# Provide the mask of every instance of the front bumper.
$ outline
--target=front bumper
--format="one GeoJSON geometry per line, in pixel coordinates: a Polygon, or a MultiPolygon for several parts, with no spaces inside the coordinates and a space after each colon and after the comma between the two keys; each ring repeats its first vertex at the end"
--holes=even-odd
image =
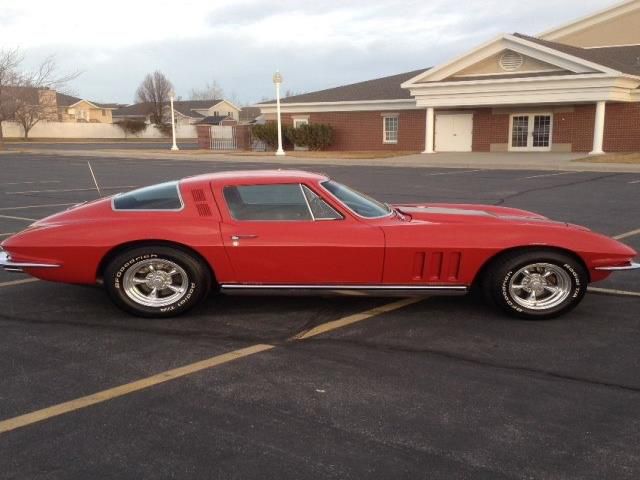
{"type": "Polygon", "coordinates": [[[629,265],[617,266],[607,266],[595,267],[595,270],[604,271],[626,271],[631,270],[640,269],[640,263],[630,262],[630,264],[629,265]]]}
{"type": "Polygon", "coordinates": [[[16,262],[12,261],[10,255],[5,251],[0,251],[0,267],[6,271],[13,272],[22,272],[24,268],[57,268],[61,266],[58,264],[45,263],[23,262],[16,262]]]}

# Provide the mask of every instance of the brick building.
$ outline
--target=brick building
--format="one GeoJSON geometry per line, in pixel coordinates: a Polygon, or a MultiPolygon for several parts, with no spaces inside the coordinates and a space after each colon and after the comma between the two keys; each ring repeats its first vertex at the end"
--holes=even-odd
{"type": "MultiPolygon", "coordinates": [[[[640,0],[631,0],[536,36],[515,33],[502,35],[444,64],[431,68],[285,98],[281,102],[283,123],[294,126],[311,122],[332,124],[336,132],[335,150],[392,150],[433,152],[454,151],[510,151],[567,152],[640,151],[640,0]]],[[[258,104],[265,118],[275,118],[275,101],[258,104]]]]}

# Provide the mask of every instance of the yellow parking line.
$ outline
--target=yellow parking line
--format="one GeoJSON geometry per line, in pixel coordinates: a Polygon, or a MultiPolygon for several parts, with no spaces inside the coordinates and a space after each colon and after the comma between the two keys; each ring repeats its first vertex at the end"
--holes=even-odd
{"type": "Polygon", "coordinates": [[[0,422],[0,433],[6,432],[57,416],[77,410],[138,391],[188,375],[258,353],[275,348],[273,345],[259,344],[223,354],[205,360],[167,371],[136,381],[105,390],[23,415],[6,420],[0,422]]]}
{"type": "MultiPolygon", "coordinates": [[[[0,434],[23,427],[54,417],[123,396],[163,383],[259,353],[273,349],[275,345],[263,344],[257,344],[252,346],[233,351],[160,373],[149,377],[45,408],[12,418],[0,421],[0,434]]],[[[419,302],[422,298],[410,298],[397,301],[320,325],[310,330],[291,337],[290,340],[301,340],[333,330],[385,313],[419,302]]],[[[30,279],[22,282],[37,280],[30,279]]]]}
{"type": "Polygon", "coordinates": [[[307,331],[301,332],[289,338],[289,340],[300,340],[309,338],[315,336],[358,322],[362,321],[381,314],[393,311],[418,302],[425,299],[423,296],[416,298],[409,298],[390,303],[362,312],[358,313],[333,321],[319,325],[307,331]]]}
{"type": "Polygon", "coordinates": [[[23,284],[35,282],[39,281],[39,279],[35,278],[26,278],[28,279],[23,279],[12,281],[4,282],[0,283],[0,287],[5,287],[23,284]]]}
{"type": "Polygon", "coordinates": [[[617,235],[613,237],[614,239],[619,240],[626,238],[627,238],[640,234],[640,229],[636,229],[631,231],[617,235]]]}

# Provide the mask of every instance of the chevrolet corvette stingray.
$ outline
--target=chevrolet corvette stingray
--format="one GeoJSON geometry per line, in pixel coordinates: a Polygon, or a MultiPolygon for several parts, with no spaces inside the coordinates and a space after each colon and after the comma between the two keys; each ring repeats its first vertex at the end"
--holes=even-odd
{"type": "Polygon", "coordinates": [[[357,294],[409,296],[442,294],[457,295],[480,289],[489,301],[514,316],[529,319],[548,319],[575,308],[586,293],[587,284],[606,278],[613,271],[640,268],[633,260],[637,253],[624,244],[583,227],[549,219],[528,211],[497,206],[462,204],[385,204],[322,175],[303,171],[265,170],[212,173],[150,186],[79,205],[36,222],[2,243],[0,266],[9,271],[23,271],[39,279],[76,284],[103,284],[112,300],[125,311],[144,317],[167,317],[184,313],[212,291],[229,294],[357,294]]]}

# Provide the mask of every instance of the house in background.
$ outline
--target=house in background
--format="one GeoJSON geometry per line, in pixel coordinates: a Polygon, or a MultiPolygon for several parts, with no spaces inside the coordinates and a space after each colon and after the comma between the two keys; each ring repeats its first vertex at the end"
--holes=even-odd
{"type": "MultiPolygon", "coordinates": [[[[391,150],[422,151],[426,153],[453,151],[536,152],[567,152],[640,151],[640,0],[631,0],[535,36],[511,34],[502,35],[444,64],[435,67],[286,98],[281,101],[283,123],[294,126],[311,122],[331,124],[336,132],[334,150],[391,150]]],[[[275,101],[258,104],[265,118],[275,119],[275,101]]]]}
{"type": "Polygon", "coordinates": [[[112,112],[121,106],[120,104],[94,102],[68,95],[56,92],[56,100],[58,120],[62,122],[78,122],[101,123],[113,123],[112,112]]]}
{"type": "MultiPolygon", "coordinates": [[[[174,106],[175,120],[177,124],[196,124],[207,117],[221,117],[233,119],[237,121],[239,118],[240,108],[227,100],[221,99],[215,99],[213,100],[181,101],[174,101],[174,106]]],[[[149,103],[138,103],[126,106],[117,109],[113,114],[114,123],[127,119],[140,120],[146,123],[151,123],[151,113],[152,105],[149,103]]],[[[171,117],[169,101],[164,107],[165,113],[165,118],[170,119],[171,117]]]]}
{"type": "Polygon", "coordinates": [[[246,107],[242,107],[239,116],[239,122],[242,124],[251,124],[259,122],[259,118],[261,115],[260,107],[248,106],[246,107]]]}

